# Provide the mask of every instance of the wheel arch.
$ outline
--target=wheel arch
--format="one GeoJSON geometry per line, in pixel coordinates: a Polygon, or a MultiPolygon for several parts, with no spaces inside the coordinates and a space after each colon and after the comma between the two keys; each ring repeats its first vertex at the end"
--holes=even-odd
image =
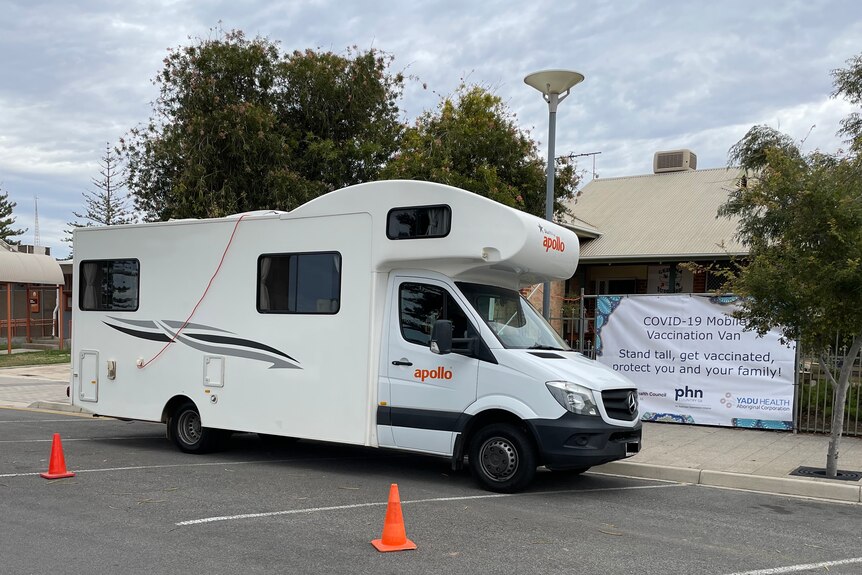
{"type": "Polygon", "coordinates": [[[452,457],[452,469],[461,469],[473,437],[480,429],[493,424],[509,424],[517,427],[523,431],[531,442],[537,460],[542,459],[538,447],[538,439],[532,426],[528,424],[523,418],[509,410],[500,408],[490,408],[472,415],[466,423],[456,439],[452,457]]]}
{"type": "Polygon", "coordinates": [[[163,409],[160,422],[164,423],[168,423],[169,419],[179,406],[187,402],[192,402],[197,409],[197,404],[189,397],[183,394],[179,394],[172,397],[165,405],[163,409]]]}

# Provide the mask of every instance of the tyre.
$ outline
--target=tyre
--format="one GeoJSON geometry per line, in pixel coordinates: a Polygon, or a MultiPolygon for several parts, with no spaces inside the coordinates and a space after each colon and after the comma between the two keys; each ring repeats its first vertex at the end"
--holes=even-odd
{"type": "Polygon", "coordinates": [[[182,452],[197,454],[207,453],[221,446],[228,434],[221,430],[206,428],[201,425],[201,418],[199,412],[194,403],[189,401],[182,404],[175,410],[168,422],[168,435],[173,442],[182,452]]]}
{"type": "Polygon", "coordinates": [[[510,424],[493,424],[480,429],[471,440],[469,454],[469,463],[473,476],[482,487],[493,492],[511,493],[523,490],[532,480],[536,472],[537,461],[535,448],[532,441],[522,429],[510,424]]]}

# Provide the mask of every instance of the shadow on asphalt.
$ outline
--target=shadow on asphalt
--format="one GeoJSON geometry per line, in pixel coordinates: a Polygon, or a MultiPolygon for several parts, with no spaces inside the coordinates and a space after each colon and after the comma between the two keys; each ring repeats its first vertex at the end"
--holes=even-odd
{"type": "MultiPolygon", "coordinates": [[[[183,454],[164,436],[163,430],[161,435],[122,436],[122,445],[130,450],[151,456],[165,455],[175,465],[179,459],[190,464],[195,463],[253,461],[258,464],[277,466],[289,470],[323,474],[338,473],[360,476],[393,476],[420,481],[444,477],[449,484],[475,488],[478,493],[485,493],[473,480],[468,469],[452,470],[449,458],[406,453],[398,451],[286,438],[275,438],[264,440],[252,433],[234,433],[221,451],[201,455],[183,454]]],[[[533,492],[605,488],[622,483],[623,479],[594,475],[580,475],[564,472],[551,472],[541,467],[528,491],[533,492]]],[[[92,443],[116,446],[118,437],[92,438],[92,443]]]]}

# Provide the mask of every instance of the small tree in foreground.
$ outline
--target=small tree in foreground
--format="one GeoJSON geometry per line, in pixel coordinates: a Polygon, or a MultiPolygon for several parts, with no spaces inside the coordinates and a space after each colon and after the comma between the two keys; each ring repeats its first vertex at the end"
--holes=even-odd
{"type": "MultiPolygon", "coordinates": [[[[847,354],[836,378],[831,369],[824,370],[834,389],[832,428],[827,457],[827,476],[837,476],[839,445],[843,430],[844,409],[853,365],[862,347],[862,162],[858,154],[859,134],[847,129],[860,124],[844,121],[841,132],[850,137],[851,153],[834,155],[817,152],[804,154],[790,137],[766,126],[755,126],[729,151],[730,164],[742,167],[745,172],[718,215],[739,217],[738,236],[749,249],[748,262],[730,282],[728,288],[743,297],[738,315],[748,328],[761,334],[778,325],[788,340],[796,340],[804,349],[819,353],[822,365],[826,366],[827,352],[838,336],[840,344],[847,347],[847,354]]],[[[833,96],[843,96],[855,103],[860,103],[862,83],[843,83],[842,78],[862,78],[862,61],[858,57],[850,62],[850,70],[834,70],[836,90],[833,96]]]]}

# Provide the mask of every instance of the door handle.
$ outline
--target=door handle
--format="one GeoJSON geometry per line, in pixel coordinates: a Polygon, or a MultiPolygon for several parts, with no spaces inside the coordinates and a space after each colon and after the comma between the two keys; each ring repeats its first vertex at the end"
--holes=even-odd
{"type": "Polygon", "coordinates": [[[396,361],[392,361],[392,365],[399,366],[413,366],[412,362],[405,360],[394,360],[396,361]]]}

